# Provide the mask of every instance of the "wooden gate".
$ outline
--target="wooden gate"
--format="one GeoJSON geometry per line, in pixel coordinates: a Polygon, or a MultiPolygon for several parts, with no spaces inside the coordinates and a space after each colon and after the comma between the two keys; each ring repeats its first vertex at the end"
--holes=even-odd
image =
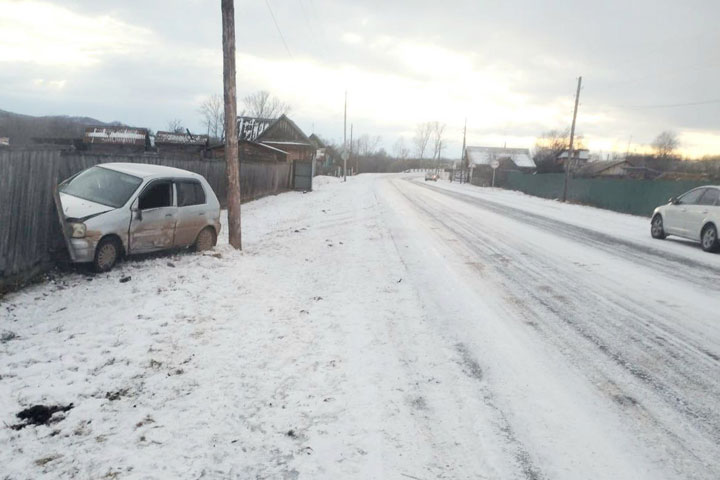
{"type": "Polygon", "coordinates": [[[312,180],[314,172],[314,162],[302,162],[296,160],[294,163],[294,188],[297,190],[308,191],[312,191],[312,180]]]}

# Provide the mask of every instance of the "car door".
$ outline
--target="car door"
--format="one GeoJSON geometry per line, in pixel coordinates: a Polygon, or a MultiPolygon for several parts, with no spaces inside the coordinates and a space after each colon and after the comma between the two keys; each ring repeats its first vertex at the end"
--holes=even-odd
{"type": "Polygon", "coordinates": [[[688,236],[686,215],[688,214],[688,209],[691,205],[695,205],[704,192],[703,187],[686,192],[677,199],[677,203],[668,205],[664,214],[664,227],[667,233],[686,237],[688,236]]]}
{"type": "Polygon", "coordinates": [[[720,195],[720,190],[708,187],[703,189],[703,193],[695,205],[687,205],[687,212],[685,217],[686,221],[686,230],[689,237],[698,240],[700,239],[700,233],[706,219],[711,215],[716,208],[720,195]]]}
{"type": "Polygon", "coordinates": [[[193,244],[198,234],[209,222],[207,218],[208,211],[207,196],[200,182],[192,179],[177,179],[174,181],[176,193],[178,211],[176,229],[174,244],[177,247],[185,247],[193,244]]]}
{"type": "Polygon", "coordinates": [[[174,242],[175,227],[177,216],[177,208],[174,203],[174,193],[172,180],[167,179],[153,181],[146,186],[133,204],[133,212],[129,232],[129,248],[131,253],[140,253],[154,251],[173,247],[174,242]]]}

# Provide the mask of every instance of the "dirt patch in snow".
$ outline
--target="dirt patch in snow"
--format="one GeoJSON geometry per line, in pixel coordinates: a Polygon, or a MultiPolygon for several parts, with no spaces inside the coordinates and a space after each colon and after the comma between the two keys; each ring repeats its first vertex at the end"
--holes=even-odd
{"type": "Polygon", "coordinates": [[[19,412],[15,416],[23,421],[10,427],[15,430],[20,430],[30,425],[45,425],[59,421],[63,418],[61,417],[52,418],[57,413],[64,413],[75,407],[72,403],[66,406],[54,405],[50,406],[42,405],[35,405],[19,412]]]}

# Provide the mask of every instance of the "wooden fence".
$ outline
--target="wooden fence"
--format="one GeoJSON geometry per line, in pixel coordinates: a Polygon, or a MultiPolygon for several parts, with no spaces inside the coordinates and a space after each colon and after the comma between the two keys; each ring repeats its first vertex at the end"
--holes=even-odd
{"type": "MultiPolygon", "coordinates": [[[[149,163],[175,167],[201,174],[206,178],[224,207],[226,203],[227,189],[224,161],[212,159],[161,156],[157,155],[113,155],[85,154],[54,149],[4,149],[0,150],[0,292],[25,281],[49,269],[60,252],[65,251],[53,198],[53,189],[61,181],[93,165],[110,162],[149,163]]],[[[291,164],[241,163],[240,174],[242,197],[245,201],[284,191],[291,187],[291,164]]]]}

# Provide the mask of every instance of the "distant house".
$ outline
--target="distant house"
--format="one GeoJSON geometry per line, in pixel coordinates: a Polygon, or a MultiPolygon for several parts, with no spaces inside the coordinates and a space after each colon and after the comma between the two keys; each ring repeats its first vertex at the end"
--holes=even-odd
{"type": "Polygon", "coordinates": [[[574,174],[577,177],[598,178],[596,177],[613,178],[622,178],[628,176],[628,170],[634,168],[630,163],[625,160],[610,160],[608,161],[601,161],[589,162],[575,169],[574,174]]]}
{"type": "Polygon", "coordinates": [[[291,120],[287,116],[283,114],[271,124],[266,127],[255,139],[256,142],[271,146],[287,152],[287,161],[290,162],[296,161],[309,162],[313,161],[316,153],[316,148],[303,131],[291,120]]]}
{"type": "Polygon", "coordinates": [[[179,133],[162,131],[158,131],[155,136],[155,146],[160,153],[197,153],[206,149],[209,144],[209,137],[206,135],[194,135],[189,132],[185,133],[179,133]]]}
{"type": "Polygon", "coordinates": [[[315,170],[314,162],[317,151],[316,147],[305,133],[290,119],[283,113],[279,118],[274,119],[246,117],[238,117],[238,129],[240,141],[245,141],[273,148],[276,152],[285,154],[285,161],[292,164],[293,185],[295,189],[312,191],[312,180],[315,170]]]}
{"type": "Polygon", "coordinates": [[[537,168],[533,160],[530,155],[529,149],[517,148],[493,147],[469,146],[465,148],[464,159],[471,168],[482,169],[491,169],[491,165],[493,161],[497,160],[502,170],[516,170],[528,173],[534,172],[537,168]]]}
{"type": "Polygon", "coordinates": [[[132,152],[143,151],[150,147],[150,141],[147,129],[121,126],[101,126],[99,127],[86,127],[83,139],[83,143],[88,150],[103,153],[115,153],[119,152],[128,153],[132,152]]]}
{"type": "Polygon", "coordinates": [[[477,185],[484,186],[491,185],[493,181],[500,182],[507,176],[507,172],[516,171],[527,173],[534,173],[536,170],[536,165],[530,155],[529,149],[519,148],[469,146],[465,148],[463,161],[470,167],[471,182],[477,185]],[[494,171],[492,167],[494,162],[498,162],[498,168],[494,171]]]}
{"type": "MultiPolygon", "coordinates": [[[[583,165],[587,164],[590,160],[591,155],[588,149],[573,149],[573,162],[571,166],[572,169],[575,169],[583,165]]],[[[560,153],[557,157],[555,164],[564,166],[568,158],[568,150],[566,149],[560,153]]]]}
{"type": "Polygon", "coordinates": [[[334,153],[333,149],[327,146],[314,132],[309,138],[310,142],[315,146],[316,150],[315,158],[316,164],[316,169],[315,167],[316,174],[324,174],[331,173],[334,167],[334,153]]]}
{"type": "Polygon", "coordinates": [[[10,141],[9,137],[0,137],[0,147],[6,146],[10,146],[10,141]]]}

